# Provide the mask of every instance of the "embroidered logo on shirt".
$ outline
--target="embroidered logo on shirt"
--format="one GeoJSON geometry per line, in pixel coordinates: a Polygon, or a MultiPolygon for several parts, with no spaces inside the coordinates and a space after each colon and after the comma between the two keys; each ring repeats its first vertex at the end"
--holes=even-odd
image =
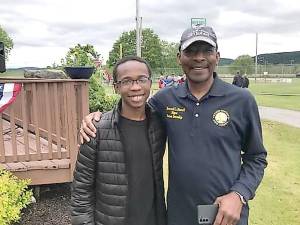
{"type": "Polygon", "coordinates": [[[216,110],[218,111],[214,112],[213,117],[213,122],[218,126],[223,127],[227,125],[229,121],[230,117],[228,112],[224,110],[216,110]]]}
{"type": "Polygon", "coordinates": [[[172,119],[182,120],[183,119],[182,112],[183,114],[186,110],[185,108],[175,107],[177,106],[173,107],[167,106],[166,109],[166,117],[172,119]]]}

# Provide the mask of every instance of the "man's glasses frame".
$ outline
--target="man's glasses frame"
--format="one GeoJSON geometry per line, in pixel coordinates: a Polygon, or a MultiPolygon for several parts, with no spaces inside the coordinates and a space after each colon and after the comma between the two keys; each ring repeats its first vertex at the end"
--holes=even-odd
{"type": "Polygon", "coordinates": [[[117,85],[119,85],[123,87],[129,87],[133,86],[133,85],[135,81],[138,85],[143,86],[147,85],[150,80],[151,82],[151,78],[146,76],[142,76],[137,79],[130,79],[126,78],[115,82],[114,84],[117,85]]]}

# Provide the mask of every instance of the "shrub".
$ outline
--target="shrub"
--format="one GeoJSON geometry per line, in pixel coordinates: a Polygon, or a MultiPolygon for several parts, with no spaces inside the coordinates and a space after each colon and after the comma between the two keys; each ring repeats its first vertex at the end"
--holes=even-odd
{"type": "Polygon", "coordinates": [[[90,78],[89,89],[89,104],[90,112],[93,112],[98,110],[102,112],[108,111],[112,109],[117,102],[119,98],[119,96],[115,95],[107,95],[104,88],[101,83],[101,76],[99,72],[97,72],[90,78]]]}
{"type": "Polygon", "coordinates": [[[61,59],[62,66],[95,66],[95,62],[93,62],[97,59],[99,59],[100,55],[95,51],[94,46],[89,44],[85,45],[82,45],[78,44],[74,47],[69,48],[69,50],[65,58],[66,59],[61,59]]]}
{"type": "Polygon", "coordinates": [[[7,225],[13,222],[17,222],[20,218],[21,213],[21,209],[27,206],[31,202],[32,192],[26,189],[30,181],[28,180],[23,180],[19,179],[11,173],[5,170],[0,169],[0,225],[7,225]]]}

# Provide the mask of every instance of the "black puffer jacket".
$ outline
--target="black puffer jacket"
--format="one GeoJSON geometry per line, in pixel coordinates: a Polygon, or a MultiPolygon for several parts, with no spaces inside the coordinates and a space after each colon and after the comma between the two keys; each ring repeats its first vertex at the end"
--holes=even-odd
{"type": "MultiPolygon", "coordinates": [[[[90,142],[81,145],[74,173],[74,178],[71,197],[71,207],[72,225],[78,225],[86,224],[91,225],[131,225],[127,223],[127,215],[128,211],[127,207],[128,191],[128,178],[124,150],[120,138],[120,134],[118,129],[119,113],[120,104],[115,109],[107,113],[103,114],[101,120],[95,124],[97,129],[97,134],[95,139],[92,138],[90,142]]],[[[166,210],[164,198],[164,191],[162,167],[162,158],[164,153],[166,137],[159,117],[147,104],[146,109],[146,113],[149,120],[148,135],[152,153],[153,171],[155,181],[155,193],[156,213],[158,220],[158,225],[166,225],[166,210]]]]}

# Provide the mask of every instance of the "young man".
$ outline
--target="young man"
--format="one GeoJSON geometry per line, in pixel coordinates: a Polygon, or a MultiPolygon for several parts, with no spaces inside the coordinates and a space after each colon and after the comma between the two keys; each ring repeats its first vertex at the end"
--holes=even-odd
{"type": "Polygon", "coordinates": [[[162,167],[162,159],[164,152],[166,139],[164,130],[161,124],[160,119],[146,103],[151,87],[151,72],[149,64],[141,58],[132,56],[121,59],[114,67],[113,76],[115,90],[121,97],[119,104],[111,111],[103,115],[100,121],[95,123],[96,135],[90,142],[81,145],[74,174],[74,179],[71,200],[71,206],[72,224],[77,225],[87,224],[92,225],[96,224],[113,225],[166,225],[162,167]]]}
{"type": "MultiPolygon", "coordinates": [[[[197,225],[197,205],[218,203],[219,207],[214,225],[247,225],[249,212],[248,200],[253,199],[257,188],[263,178],[264,170],[267,164],[266,159],[267,154],[262,141],[261,125],[257,105],[254,98],[248,90],[236,87],[221,80],[214,71],[221,55],[218,51],[217,38],[212,28],[207,26],[203,26],[195,28],[190,28],[183,32],[177,57],[178,61],[186,75],[186,82],[181,85],[162,89],[148,101],[162,117],[167,130],[169,159],[169,179],[167,204],[168,208],[167,216],[169,225],[197,225]]],[[[92,135],[93,127],[90,118],[99,117],[98,113],[88,115],[83,122],[84,130],[92,135]]],[[[82,136],[87,138],[82,130],[82,136]]]]}

